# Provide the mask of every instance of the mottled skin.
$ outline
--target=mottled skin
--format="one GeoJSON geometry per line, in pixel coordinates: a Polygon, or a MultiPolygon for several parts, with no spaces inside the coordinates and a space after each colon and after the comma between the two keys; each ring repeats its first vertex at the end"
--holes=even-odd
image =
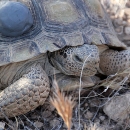
{"type": "MultiPolygon", "coordinates": [[[[39,106],[43,104],[49,93],[50,85],[48,76],[50,76],[47,70],[51,65],[57,69],[62,73],[66,75],[65,77],[66,81],[65,87],[69,90],[67,84],[72,85],[77,87],[77,83],[74,79],[71,84],[70,77],[71,75],[76,76],[80,76],[83,65],[83,78],[90,76],[94,76],[98,70],[104,74],[107,75],[113,74],[123,70],[130,66],[130,50],[123,50],[126,48],[124,44],[119,41],[113,31],[111,31],[112,27],[110,23],[102,10],[101,6],[97,0],[84,0],[84,4],[79,0],[79,3],[75,1],[75,4],[70,0],[67,1],[37,0],[34,5],[37,4],[36,8],[40,5],[39,9],[33,15],[37,16],[36,13],[41,9],[47,9],[43,14],[40,12],[40,19],[36,19],[35,24],[39,23],[37,26],[29,25],[30,26],[34,26],[30,32],[26,32],[25,28],[19,28],[20,36],[17,36],[17,26],[28,25],[28,22],[31,23],[29,18],[27,22],[27,19],[15,17],[15,22],[12,22],[13,26],[11,30],[16,37],[11,37],[11,35],[8,35],[10,31],[10,27],[5,24],[4,25],[1,23],[8,23],[14,13],[15,12],[11,10],[7,7],[13,6],[10,1],[8,6],[4,9],[6,14],[13,12],[7,18],[2,12],[2,8],[0,8],[0,16],[4,16],[6,17],[3,19],[0,17],[0,31],[2,35],[0,35],[1,42],[0,45],[0,52],[5,52],[0,55],[0,86],[3,90],[0,94],[0,108],[1,106],[0,118],[4,118],[5,114],[9,117],[13,117],[18,115],[27,113],[29,111],[34,109],[39,106]],[[33,34],[31,32],[35,32],[35,28],[39,30],[39,25],[41,30],[33,34]],[[48,14],[47,20],[43,21],[45,18],[44,13],[48,14]],[[115,50],[109,49],[109,46],[115,46],[115,50]],[[103,47],[102,43],[108,45],[108,47],[103,47]],[[119,47],[122,48],[122,51],[117,51],[119,47]],[[50,19],[49,23],[43,23],[50,19]],[[89,24],[87,25],[84,21],[85,19],[89,24]],[[83,15],[79,15],[80,12],[83,15]],[[3,34],[3,28],[5,29],[3,34]],[[41,21],[42,16],[44,17],[41,21]],[[94,18],[99,20],[94,20],[94,18]],[[48,59],[50,63],[47,62],[48,59]],[[46,64],[47,63],[47,67],[46,69],[46,64]],[[48,50],[48,54],[46,53],[48,50]],[[88,6],[86,5],[91,4],[88,6]]],[[[59,77],[58,82],[64,79],[59,77]]],[[[15,5],[15,2],[12,3],[15,5]]]]}
{"type": "Polygon", "coordinates": [[[84,63],[84,67],[83,76],[92,76],[96,74],[99,66],[99,53],[98,49],[96,45],[91,45],[83,44],[85,45],[74,47],[67,47],[65,48],[50,54],[50,59],[52,64],[59,70],[63,73],[67,75],[73,75],[80,76],[82,69],[84,63]]]}
{"type": "Polygon", "coordinates": [[[100,63],[99,65],[103,73],[103,74],[108,75],[117,74],[115,73],[121,72],[126,69],[130,67],[130,50],[126,50],[118,51],[110,49],[109,49],[105,51],[100,55],[100,63]]]}

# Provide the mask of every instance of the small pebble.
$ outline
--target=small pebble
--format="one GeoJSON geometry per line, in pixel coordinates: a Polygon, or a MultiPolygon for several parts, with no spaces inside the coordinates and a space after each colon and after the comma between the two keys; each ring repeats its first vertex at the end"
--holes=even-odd
{"type": "Polygon", "coordinates": [[[60,121],[56,119],[54,119],[50,121],[50,125],[52,128],[60,124],[60,121]]]}
{"type": "Polygon", "coordinates": [[[98,125],[100,125],[100,121],[97,117],[94,122],[95,123],[98,125]]]}
{"type": "Polygon", "coordinates": [[[0,130],[4,130],[5,128],[5,123],[4,122],[0,122],[0,130]]]}
{"type": "Polygon", "coordinates": [[[94,114],[89,111],[87,111],[84,116],[86,118],[90,120],[92,119],[93,115],[94,114]]]}
{"type": "Polygon", "coordinates": [[[125,27],[125,31],[124,29],[126,35],[130,35],[130,26],[125,27]]]}
{"type": "Polygon", "coordinates": [[[38,121],[34,122],[34,124],[37,128],[41,128],[43,125],[43,123],[38,121]]]}
{"type": "Polygon", "coordinates": [[[43,117],[46,118],[52,115],[52,112],[48,110],[49,111],[44,111],[42,114],[43,117]]]}
{"type": "Polygon", "coordinates": [[[88,103],[84,103],[86,104],[83,106],[88,107],[88,103]]]}
{"type": "Polygon", "coordinates": [[[102,121],[106,120],[105,119],[105,116],[101,116],[98,118],[102,121]]]}

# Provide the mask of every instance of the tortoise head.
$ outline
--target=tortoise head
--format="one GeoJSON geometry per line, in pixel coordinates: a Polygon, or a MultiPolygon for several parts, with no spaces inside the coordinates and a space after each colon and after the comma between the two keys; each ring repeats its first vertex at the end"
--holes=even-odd
{"type": "Polygon", "coordinates": [[[2,35],[9,36],[13,37],[21,35],[27,31],[28,30],[29,30],[33,23],[33,19],[30,11],[27,6],[19,2],[7,1],[8,2],[3,1],[1,2],[0,3],[0,32],[2,35]]]}
{"type": "Polygon", "coordinates": [[[99,54],[98,49],[96,45],[92,45],[84,44],[83,45],[74,47],[70,46],[71,47],[66,47],[58,51],[53,52],[49,53],[49,58],[50,62],[52,65],[63,73],[67,75],[73,75],[80,76],[81,74],[84,76],[91,76],[96,74],[99,66],[99,54]],[[83,74],[82,72],[82,68],[83,70],[83,74]]]}

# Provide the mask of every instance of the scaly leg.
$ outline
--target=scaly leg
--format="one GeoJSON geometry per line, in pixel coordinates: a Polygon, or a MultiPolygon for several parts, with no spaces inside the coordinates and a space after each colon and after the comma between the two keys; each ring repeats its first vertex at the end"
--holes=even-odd
{"type": "Polygon", "coordinates": [[[130,50],[128,50],[118,51],[109,49],[105,51],[100,55],[100,62],[99,66],[103,74],[107,75],[111,75],[116,73],[119,72],[120,72],[128,68],[129,66],[130,68],[130,50]]]}
{"type": "Polygon", "coordinates": [[[43,104],[49,93],[50,87],[48,78],[46,74],[42,68],[39,64],[34,64],[26,71],[29,71],[25,74],[18,80],[5,89],[0,93],[0,107],[1,109],[0,114],[0,118],[4,118],[4,114],[8,117],[13,117],[18,115],[27,113],[28,112],[43,104]]]}

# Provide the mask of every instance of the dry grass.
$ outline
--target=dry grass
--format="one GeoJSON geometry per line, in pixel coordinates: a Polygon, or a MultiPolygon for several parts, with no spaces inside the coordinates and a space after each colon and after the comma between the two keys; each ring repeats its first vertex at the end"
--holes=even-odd
{"type": "Polygon", "coordinates": [[[53,94],[53,98],[52,96],[50,99],[51,104],[55,107],[58,112],[59,115],[61,116],[65,123],[68,129],[69,130],[71,129],[71,124],[72,124],[71,122],[73,109],[76,104],[74,100],[71,96],[65,96],[65,94],[59,90],[59,89],[58,85],[56,81],[54,81],[54,89],[55,87],[54,91],[55,90],[53,94]]]}

